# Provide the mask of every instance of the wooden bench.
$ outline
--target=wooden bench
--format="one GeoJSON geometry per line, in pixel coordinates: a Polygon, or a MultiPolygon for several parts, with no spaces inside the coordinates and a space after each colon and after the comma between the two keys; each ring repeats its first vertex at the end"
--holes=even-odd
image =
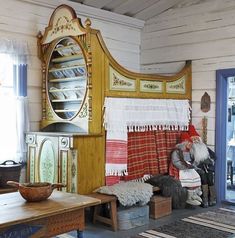
{"type": "MultiPolygon", "coordinates": [[[[97,220],[98,221],[111,226],[113,230],[113,231],[117,231],[117,197],[114,195],[110,195],[98,193],[94,193],[86,195],[88,196],[102,200],[100,204],[94,207],[93,222],[95,224],[97,220]],[[102,204],[106,204],[109,205],[109,218],[101,215],[100,213],[102,204]]],[[[157,187],[153,187],[153,192],[159,192],[161,188],[157,187]]]]}
{"type": "Polygon", "coordinates": [[[95,225],[96,221],[98,221],[106,224],[111,226],[113,230],[113,231],[117,231],[117,207],[116,200],[117,202],[117,197],[113,195],[109,195],[97,193],[94,193],[86,195],[88,196],[102,200],[100,204],[94,207],[93,222],[95,225]],[[109,216],[111,217],[105,217],[100,214],[102,204],[107,204],[109,207],[109,216]]]}
{"type": "Polygon", "coordinates": [[[156,186],[154,187],[153,188],[153,194],[155,192],[159,192],[160,190],[160,188],[156,186]]]}

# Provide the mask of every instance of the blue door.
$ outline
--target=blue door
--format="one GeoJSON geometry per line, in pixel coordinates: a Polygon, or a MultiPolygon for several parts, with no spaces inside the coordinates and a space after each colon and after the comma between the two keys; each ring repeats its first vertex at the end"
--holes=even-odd
{"type": "Polygon", "coordinates": [[[233,168],[235,161],[235,69],[224,69],[222,70],[217,70],[216,73],[216,127],[215,134],[216,142],[215,140],[216,163],[216,172],[215,176],[217,192],[217,198],[219,202],[223,201],[227,201],[235,203],[235,187],[233,184],[233,174],[234,170],[233,168]],[[233,94],[233,85],[234,87],[234,97],[233,94]]]}

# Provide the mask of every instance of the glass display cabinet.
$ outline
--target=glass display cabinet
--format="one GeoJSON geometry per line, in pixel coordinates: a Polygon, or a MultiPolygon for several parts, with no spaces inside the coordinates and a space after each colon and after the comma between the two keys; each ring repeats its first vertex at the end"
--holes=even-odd
{"type": "Polygon", "coordinates": [[[47,73],[46,77],[47,79],[47,92],[49,100],[50,105],[53,111],[57,117],[63,120],[70,120],[77,115],[80,111],[84,102],[86,94],[87,80],[87,76],[86,61],[81,48],[77,42],[71,37],[67,37],[61,39],[57,42],[52,50],[47,73]]]}

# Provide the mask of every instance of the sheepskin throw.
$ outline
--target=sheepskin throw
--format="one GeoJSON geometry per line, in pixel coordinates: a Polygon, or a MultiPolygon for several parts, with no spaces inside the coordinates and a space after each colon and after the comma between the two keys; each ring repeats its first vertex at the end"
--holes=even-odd
{"type": "Polygon", "coordinates": [[[136,204],[143,205],[147,204],[150,200],[150,199],[153,194],[153,192],[152,185],[146,183],[140,182],[123,182],[110,186],[105,186],[101,187],[97,190],[95,191],[97,192],[105,194],[114,195],[118,198],[119,202],[124,206],[132,206],[136,204]]]}

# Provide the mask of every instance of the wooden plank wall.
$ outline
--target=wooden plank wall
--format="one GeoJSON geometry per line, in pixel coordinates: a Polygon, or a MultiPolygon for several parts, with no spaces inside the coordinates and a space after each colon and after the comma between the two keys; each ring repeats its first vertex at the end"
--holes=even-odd
{"type": "Polygon", "coordinates": [[[143,21],[132,19],[131,18],[110,13],[104,14],[104,11],[64,0],[8,0],[1,4],[0,13],[0,37],[7,39],[13,39],[26,42],[28,42],[30,54],[28,66],[28,90],[31,130],[35,131],[39,130],[39,122],[41,118],[41,71],[40,73],[41,64],[37,56],[37,41],[36,36],[40,30],[44,32],[44,30],[54,9],[61,4],[65,4],[69,5],[75,9],[79,17],[81,17],[83,22],[88,17],[91,19],[93,28],[99,28],[110,51],[119,63],[132,70],[139,71],[140,61],[140,47],[141,29],[144,23],[143,21]]]}
{"type": "Polygon", "coordinates": [[[216,69],[235,68],[235,0],[218,1],[210,0],[203,1],[187,0],[182,4],[177,6],[173,9],[170,9],[159,16],[151,19],[147,21],[142,33],[141,54],[141,72],[147,72],[165,74],[177,72],[184,64],[184,60],[192,60],[192,121],[200,133],[202,128],[201,121],[205,115],[208,119],[208,145],[214,148],[215,140],[215,109],[216,69]],[[203,113],[200,108],[200,102],[202,95],[206,92],[211,96],[211,110],[207,113],[203,113]]]}

